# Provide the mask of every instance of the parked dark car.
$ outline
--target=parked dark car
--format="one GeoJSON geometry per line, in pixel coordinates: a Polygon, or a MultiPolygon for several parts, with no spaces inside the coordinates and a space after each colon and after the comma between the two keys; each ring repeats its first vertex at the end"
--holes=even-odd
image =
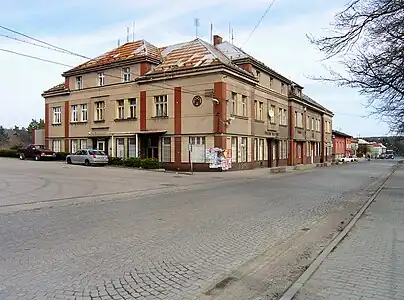
{"type": "Polygon", "coordinates": [[[40,145],[33,144],[29,145],[25,148],[21,150],[19,156],[21,160],[25,160],[27,158],[33,159],[37,161],[41,160],[50,159],[54,159],[56,158],[56,154],[55,152],[50,150],[47,146],[43,145],[40,145]]]}

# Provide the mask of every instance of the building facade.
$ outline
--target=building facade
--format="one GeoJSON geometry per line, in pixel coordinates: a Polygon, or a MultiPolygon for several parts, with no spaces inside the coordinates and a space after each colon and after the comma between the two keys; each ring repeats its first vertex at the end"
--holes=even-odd
{"type": "Polygon", "coordinates": [[[258,167],[271,167],[310,163],[331,160],[331,148],[332,112],[303,94],[303,88],[265,65],[230,43],[222,41],[221,37],[215,35],[213,45],[198,38],[190,42],[159,48],[145,41],[129,42],[95,59],[78,66],[62,74],[66,82],[44,92],[45,104],[45,143],[55,151],[74,152],[81,148],[94,148],[102,150],[115,157],[146,157],[159,159],[163,167],[170,169],[189,169],[191,159],[196,171],[210,169],[206,150],[214,148],[224,149],[231,153],[231,169],[246,169],[258,167]]]}
{"type": "Polygon", "coordinates": [[[344,157],[348,157],[352,155],[352,141],[353,137],[340,131],[332,130],[333,146],[333,151],[332,153],[334,158],[336,159],[344,157]]]}

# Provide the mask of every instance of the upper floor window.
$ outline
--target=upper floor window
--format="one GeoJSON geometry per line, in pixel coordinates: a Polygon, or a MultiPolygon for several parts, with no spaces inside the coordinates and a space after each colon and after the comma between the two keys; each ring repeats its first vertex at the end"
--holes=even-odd
{"type": "Polygon", "coordinates": [[[77,122],[78,120],[78,105],[72,105],[71,108],[71,121],[73,122],[77,122]]]}
{"type": "Polygon", "coordinates": [[[232,115],[236,115],[237,113],[237,94],[233,92],[232,91],[231,106],[231,113],[232,115]]]}
{"type": "Polygon", "coordinates": [[[53,107],[53,124],[61,124],[61,107],[59,106],[57,107],[53,107]]]}
{"type": "Polygon", "coordinates": [[[155,101],[155,116],[158,117],[164,117],[168,116],[167,107],[168,106],[167,95],[162,95],[160,96],[156,96],[154,97],[155,101]]]}
{"type": "Polygon", "coordinates": [[[83,89],[83,77],[81,76],[77,76],[76,79],[76,89],[81,90],[79,89],[83,89]]]}
{"type": "Polygon", "coordinates": [[[313,116],[311,124],[311,130],[315,130],[315,122],[314,124],[315,120],[313,116]]]}
{"type": "Polygon", "coordinates": [[[279,121],[278,119],[279,125],[284,125],[283,122],[283,109],[281,108],[280,107],[278,111],[278,115],[279,121]]]}
{"type": "Polygon", "coordinates": [[[99,102],[95,102],[95,119],[96,121],[100,121],[104,120],[104,118],[105,102],[103,101],[97,101],[99,102]]]}
{"type": "Polygon", "coordinates": [[[310,130],[310,116],[307,116],[306,121],[306,129],[309,130],[310,130]]]}
{"type": "Polygon", "coordinates": [[[134,119],[135,117],[136,119],[136,100],[135,98],[131,98],[130,100],[129,98],[129,102],[130,118],[134,119]]]}
{"type": "Polygon", "coordinates": [[[127,82],[131,81],[131,74],[130,69],[129,67],[125,67],[122,69],[123,73],[123,82],[127,82]]]}
{"type": "Polygon", "coordinates": [[[242,98],[242,116],[245,116],[243,117],[247,116],[247,97],[243,95],[242,98]]]}
{"type": "Polygon", "coordinates": [[[256,75],[259,82],[260,79],[260,71],[256,70],[256,75]]]}
{"type": "Polygon", "coordinates": [[[264,104],[263,102],[259,102],[258,113],[258,117],[257,119],[262,121],[263,119],[263,108],[264,104]]]}
{"type": "Polygon", "coordinates": [[[87,105],[88,104],[82,104],[81,107],[81,120],[82,122],[86,122],[88,120],[87,105]]]}
{"type": "Polygon", "coordinates": [[[274,78],[270,77],[269,82],[269,88],[272,89],[273,89],[273,79],[274,78]]]}
{"type": "Polygon", "coordinates": [[[283,125],[287,125],[287,121],[288,119],[287,114],[287,110],[285,109],[283,109],[282,124],[283,125]]]}
{"type": "Polygon", "coordinates": [[[285,95],[285,84],[283,83],[281,83],[281,94],[284,95],[285,95]]]}
{"type": "Polygon", "coordinates": [[[117,100],[117,118],[119,119],[123,119],[125,118],[124,109],[124,100],[117,100]]]}
{"type": "Polygon", "coordinates": [[[104,72],[100,72],[99,74],[98,72],[98,86],[104,86],[105,82],[105,76],[104,72]]]}
{"type": "MultiPolygon", "coordinates": [[[[270,105],[269,109],[268,110],[268,114],[269,120],[271,124],[276,124],[275,117],[275,107],[274,105],[270,105]]],[[[280,119],[280,116],[279,117],[280,119]]]]}

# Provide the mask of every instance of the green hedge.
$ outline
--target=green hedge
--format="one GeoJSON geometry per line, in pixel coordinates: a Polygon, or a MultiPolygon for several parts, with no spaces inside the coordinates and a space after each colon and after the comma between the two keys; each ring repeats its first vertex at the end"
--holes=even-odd
{"type": "Polygon", "coordinates": [[[154,169],[158,169],[159,167],[159,162],[157,159],[147,158],[129,158],[125,159],[114,157],[110,157],[109,159],[109,163],[110,165],[127,167],[128,168],[133,168],[154,169]]]}

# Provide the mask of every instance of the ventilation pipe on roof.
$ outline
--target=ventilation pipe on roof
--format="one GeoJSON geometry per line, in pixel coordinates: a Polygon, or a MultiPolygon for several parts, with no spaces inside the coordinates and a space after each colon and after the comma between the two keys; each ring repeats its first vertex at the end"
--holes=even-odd
{"type": "Polygon", "coordinates": [[[222,43],[222,37],[218,35],[214,35],[213,38],[213,42],[214,46],[218,45],[222,43]]]}

